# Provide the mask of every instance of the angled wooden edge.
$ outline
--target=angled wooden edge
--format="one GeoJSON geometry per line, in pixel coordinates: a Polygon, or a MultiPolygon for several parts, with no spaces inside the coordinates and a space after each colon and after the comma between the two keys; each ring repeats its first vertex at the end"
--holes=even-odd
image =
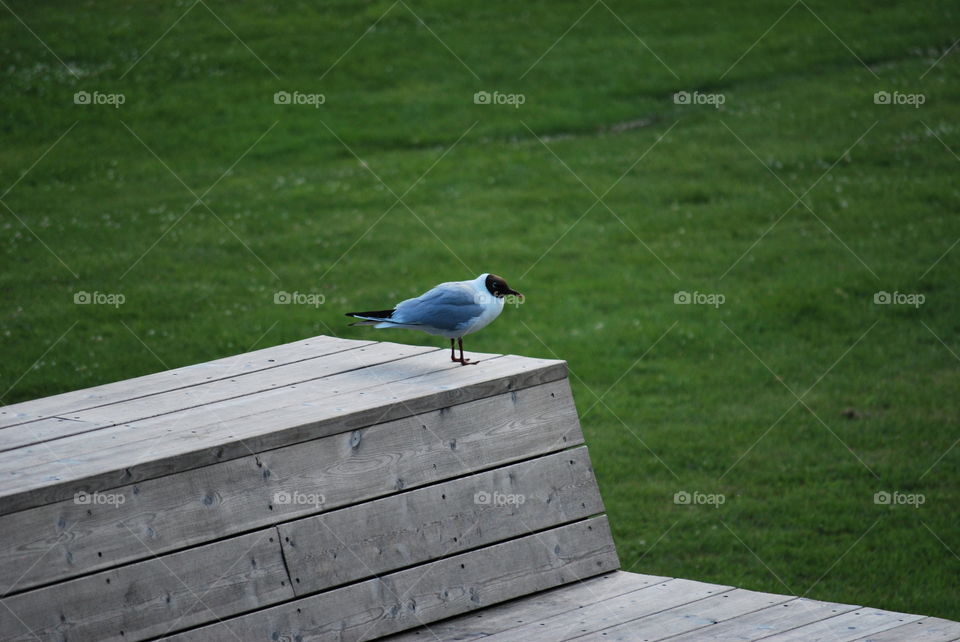
{"type": "Polygon", "coordinates": [[[529,623],[489,636],[488,640],[499,642],[517,640],[528,640],[532,642],[565,640],[584,635],[622,622],[627,619],[647,615],[729,591],[733,587],[711,584],[683,579],[670,579],[664,582],[597,602],[584,609],[574,609],[534,622],[529,623]]]}
{"type": "Polygon", "coordinates": [[[0,516],[0,596],[133,561],[283,521],[289,521],[563,449],[584,443],[567,379],[552,382],[296,444],[103,491],[97,498],[87,494],[0,516]],[[322,495],[323,503],[292,501],[322,495]]]}
{"type": "Polygon", "coordinates": [[[643,589],[667,581],[669,577],[645,575],[619,571],[614,572],[557,587],[441,621],[384,638],[384,642],[414,642],[432,640],[478,639],[574,610],[588,608],[607,599],[643,589]]]}
{"type": "Polygon", "coordinates": [[[710,626],[679,635],[671,640],[690,642],[705,640],[727,640],[734,635],[743,640],[756,640],[827,618],[833,617],[860,608],[859,606],[817,601],[804,598],[795,598],[786,602],[751,612],[745,615],[710,626]]]}
{"type": "Polygon", "coordinates": [[[605,640],[628,642],[641,638],[651,642],[711,626],[756,611],[795,599],[789,596],[757,592],[736,588],[652,614],[626,613],[616,619],[597,623],[599,628],[590,633],[570,638],[583,640],[600,637],[605,640]]]}
{"type": "MultiPolygon", "coordinates": [[[[300,401],[279,409],[270,408],[269,401],[274,391],[263,393],[265,410],[236,418],[226,428],[214,411],[206,426],[180,432],[171,440],[172,429],[166,424],[107,428],[93,432],[102,443],[87,443],[83,435],[50,442],[58,445],[59,458],[50,462],[50,453],[38,454],[38,463],[30,467],[23,458],[9,456],[18,450],[0,454],[0,469],[10,473],[0,479],[0,514],[22,510],[68,498],[78,491],[93,492],[207,465],[319,437],[355,430],[379,422],[400,418],[565,378],[566,362],[504,356],[474,366],[448,366],[394,381],[385,394],[366,394],[361,390],[318,408],[300,401]]],[[[384,366],[396,376],[403,376],[402,365],[384,366]]],[[[310,392],[308,383],[301,387],[310,392]]]]}
{"type": "MultiPolygon", "coordinates": [[[[370,346],[326,346],[328,352],[282,364],[275,364],[239,375],[214,378],[167,390],[157,390],[148,394],[117,399],[88,408],[77,409],[51,417],[23,423],[0,430],[0,452],[37,445],[34,449],[24,450],[12,455],[54,452],[67,443],[58,440],[123,424],[131,424],[151,418],[180,413],[177,417],[186,421],[190,411],[285,387],[293,387],[304,382],[322,379],[355,370],[438,350],[434,347],[387,343],[370,346]]],[[[97,440],[97,435],[85,434],[76,444],[97,440]]]]}
{"type": "Polygon", "coordinates": [[[613,570],[619,565],[606,518],[601,516],[413,567],[206,626],[182,632],[165,639],[180,640],[268,640],[287,639],[356,641],[373,639],[563,584],[580,581],[613,570]]]}
{"type": "Polygon", "coordinates": [[[375,341],[358,341],[320,335],[315,337],[197,364],[150,374],[130,379],[9,405],[0,409],[0,430],[27,422],[99,406],[226,378],[242,376],[302,360],[312,359],[371,344],[375,341]]]}
{"type": "Polygon", "coordinates": [[[288,599],[294,595],[286,569],[276,529],[268,529],[83,577],[4,599],[6,616],[0,619],[0,639],[7,641],[49,639],[130,641],[163,635],[172,629],[201,624],[288,599]]]}
{"type": "MultiPolygon", "coordinates": [[[[8,598],[3,602],[14,618],[0,618],[0,640],[34,636],[45,638],[65,633],[70,639],[123,640],[141,639],[226,618],[377,576],[583,520],[603,509],[585,448],[578,448],[413,490],[306,519],[270,527],[41,588],[8,598]],[[490,493],[490,499],[477,501],[477,493],[490,493]]],[[[578,555],[577,548],[569,548],[567,555],[578,555]]]]}

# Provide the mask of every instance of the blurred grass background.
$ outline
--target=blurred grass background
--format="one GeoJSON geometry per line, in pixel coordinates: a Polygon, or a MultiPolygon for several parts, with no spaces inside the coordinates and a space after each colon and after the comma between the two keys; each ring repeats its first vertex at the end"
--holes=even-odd
{"type": "Polygon", "coordinates": [[[347,327],[342,312],[396,302],[440,282],[495,271],[528,296],[525,303],[467,342],[467,350],[565,358],[625,569],[958,619],[960,461],[957,270],[960,70],[955,59],[959,8],[951,2],[683,2],[489,2],[479,6],[432,2],[33,2],[7,0],[0,10],[2,283],[0,387],[6,404],[322,334],[443,345],[428,336],[347,327]],[[678,491],[725,494],[720,508],[674,504],[678,491]],[[324,294],[323,306],[274,305],[275,291],[324,294]],[[875,505],[874,492],[922,493],[920,507],[875,505]],[[122,307],[73,304],[78,291],[124,294],[122,307]],[[921,307],[873,304],[877,291],[924,294],[921,307]],[[524,94],[523,106],[474,104],[476,91],[524,94]],[[322,106],[274,104],[276,91],[324,94],[322,106]],[[723,294],[720,307],[673,304],[679,291],[723,294]],[[123,105],[76,105],[76,91],[124,94],[123,105]],[[723,95],[722,107],[675,103],[678,90],[723,95]],[[922,106],[874,104],[877,91],[924,95],[922,106]]]}

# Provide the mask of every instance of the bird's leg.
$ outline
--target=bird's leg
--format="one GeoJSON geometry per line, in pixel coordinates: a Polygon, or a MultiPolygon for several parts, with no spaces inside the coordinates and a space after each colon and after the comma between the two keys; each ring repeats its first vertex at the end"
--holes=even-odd
{"type": "Polygon", "coordinates": [[[459,362],[463,365],[477,365],[477,362],[472,362],[464,357],[462,337],[458,339],[460,355],[459,362]]]}
{"type": "Polygon", "coordinates": [[[456,362],[458,362],[458,359],[456,358],[455,351],[455,342],[454,338],[450,338],[451,348],[451,361],[456,362]]]}

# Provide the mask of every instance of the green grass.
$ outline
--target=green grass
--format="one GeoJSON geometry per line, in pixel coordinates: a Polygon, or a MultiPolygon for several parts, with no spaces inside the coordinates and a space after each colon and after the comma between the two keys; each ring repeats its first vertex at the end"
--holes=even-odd
{"type": "Polygon", "coordinates": [[[559,41],[590,4],[569,2],[485,3],[481,7],[418,2],[258,3],[7,3],[35,34],[2,8],[0,190],[15,183],[0,205],[2,282],[0,387],[6,404],[321,334],[442,345],[430,337],[346,327],[343,311],[397,301],[441,281],[495,271],[528,295],[527,302],[467,342],[467,349],[565,358],[625,569],[960,619],[955,592],[960,560],[960,453],[957,271],[960,267],[958,204],[960,70],[953,52],[934,65],[958,36],[958,14],[952,3],[828,2],[735,4],[665,2],[597,4],[559,41]],[[275,290],[323,293],[321,308],[273,305],[275,290]],[[872,499],[877,490],[924,494],[922,507],[878,506],[872,499]],[[124,93],[121,108],[73,104],[77,90],[124,93]],[[273,104],[277,90],[325,94],[322,108],[273,104]],[[525,94],[521,108],[473,104],[477,90],[525,94]],[[78,290],[125,294],[120,308],[72,304],[78,290]],[[680,90],[723,93],[723,108],[673,103],[680,90]],[[873,304],[880,290],[924,294],[920,308],[873,304]],[[674,492],[724,493],[721,507],[674,505],[674,492]],[[922,107],[873,104],[878,90],[924,94],[922,107]],[[723,306],[674,305],[675,292],[723,293],[723,306]],[[69,74],[39,38],[80,77],[69,74]],[[202,205],[185,210],[213,184],[202,205]]]}

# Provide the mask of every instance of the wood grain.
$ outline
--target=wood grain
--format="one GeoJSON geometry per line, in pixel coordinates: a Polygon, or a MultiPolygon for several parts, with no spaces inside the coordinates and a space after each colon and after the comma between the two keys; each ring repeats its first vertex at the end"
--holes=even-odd
{"type": "Polygon", "coordinates": [[[628,620],[620,624],[571,638],[585,641],[602,640],[612,642],[633,642],[640,639],[652,642],[714,625],[756,611],[789,601],[793,597],[752,591],[741,589],[735,589],[656,613],[628,620]]]}
{"type": "Polygon", "coordinates": [[[165,634],[171,629],[206,623],[290,598],[293,594],[283,560],[276,529],[270,528],[258,532],[68,581],[5,599],[5,616],[0,619],[0,638],[5,641],[47,639],[92,640],[132,640],[165,634]]]}
{"type": "Polygon", "coordinates": [[[172,636],[174,640],[214,641],[219,640],[335,640],[342,642],[371,639],[442,619],[616,569],[618,562],[606,518],[598,517],[481,549],[457,555],[322,593],[172,636]]]}
{"type": "Polygon", "coordinates": [[[778,632],[787,631],[810,623],[837,616],[847,612],[857,610],[859,606],[816,601],[803,598],[796,598],[784,603],[759,610],[737,618],[672,638],[671,642],[691,642],[705,640],[756,640],[770,636],[778,632]]]}
{"type": "Polygon", "coordinates": [[[123,504],[76,504],[73,498],[0,517],[0,591],[4,594],[141,559],[146,555],[141,540],[160,553],[247,530],[367,500],[580,444],[583,440],[567,379],[550,383],[289,446],[180,473],[114,488],[106,492],[124,497],[123,504]],[[326,497],[321,507],[275,503],[277,493],[320,492],[326,497]]]}
{"type": "Polygon", "coordinates": [[[311,382],[295,387],[294,394],[284,388],[192,410],[202,414],[189,424],[177,413],[127,426],[108,428],[84,435],[49,442],[43,452],[22,453],[24,449],[0,453],[0,468],[11,473],[0,479],[0,514],[62,500],[81,490],[100,490],[211,464],[318,437],[355,430],[379,422],[417,414],[563,378],[567,369],[563,362],[509,356],[491,359],[476,367],[450,366],[447,355],[442,351],[403,360],[403,365],[392,363],[342,374],[356,385],[362,379],[377,392],[353,389],[349,394],[335,394],[315,404],[316,396],[324,391],[330,396],[331,376],[319,390],[311,382]],[[51,461],[49,452],[56,443],[59,459],[51,461]],[[278,404],[279,395],[289,396],[282,408],[278,404]],[[380,375],[394,378],[390,384],[384,384],[380,375]],[[232,404],[245,405],[239,413],[232,404]]]}
{"type": "Polygon", "coordinates": [[[370,341],[349,340],[321,335],[307,339],[202,363],[34,400],[7,405],[0,410],[0,429],[29,421],[56,416],[85,409],[199,384],[219,379],[246,375],[296,361],[316,358],[349,349],[372,345],[370,341]]]}
{"type": "Polygon", "coordinates": [[[303,595],[559,525],[603,512],[603,506],[586,449],[582,447],[531,460],[281,525],[278,532],[297,595],[303,595]]]}
{"type": "Polygon", "coordinates": [[[429,625],[384,638],[384,642],[416,642],[430,640],[477,639],[573,610],[591,606],[611,598],[667,581],[672,578],[616,571],[612,573],[562,586],[527,597],[523,597],[429,625]]]}
{"type": "Polygon", "coordinates": [[[531,622],[488,637],[491,642],[522,640],[533,642],[557,642],[619,624],[625,621],[729,591],[731,587],[680,579],[670,579],[665,582],[598,602],[582,609],[574,609],[537,622],[531,622]]]}
{"type": "Polygon", "coordinates": [[[854,610],[837,616],[806,625],[766,638],[772,642],[850,642],[865,635],[881,632],[893,628],[921,619],[921,616],[867,608],[854,610]]]}

